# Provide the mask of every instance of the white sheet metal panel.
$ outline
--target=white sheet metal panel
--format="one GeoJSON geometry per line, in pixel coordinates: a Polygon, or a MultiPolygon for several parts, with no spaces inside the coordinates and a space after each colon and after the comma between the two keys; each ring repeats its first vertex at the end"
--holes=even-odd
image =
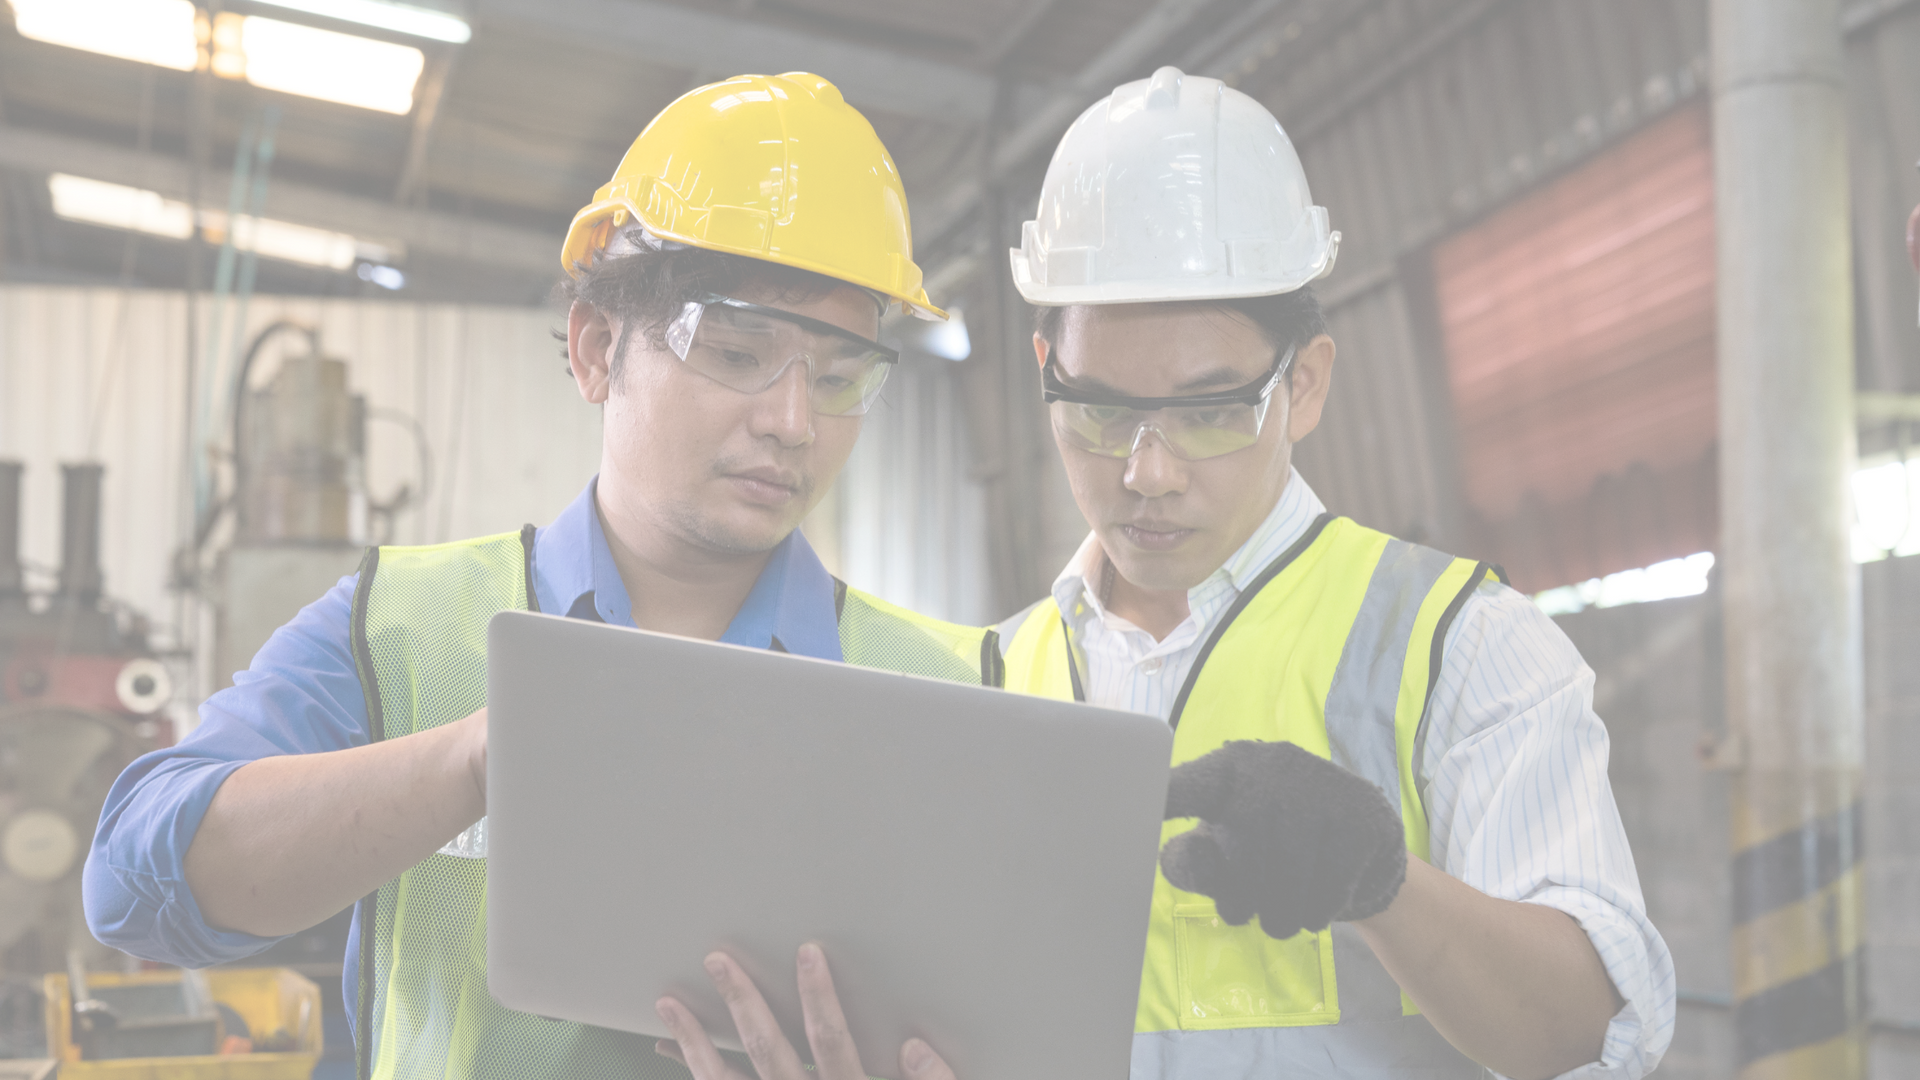
{"type": "MultiPolygon", "coordinates": [[[[24,460],[22,552],[31,565],[49,572],[59,559],[60,463],[93,459],[105,463],[102,556],[108,593],[170,628],[182,617],[167,586],[170,560],[186,531],[183,479],[187,301],[180,293],[24,286],[0,287],[0,457],[24,460]]],[[[427,433],[435,472],[426,503],[399,516],[395,542],[426,543],[514,529],[526,522],[544,523],[566,505],[598,467],[600,412],[580,400],[548,333],[557,317],[541,309],[471,307],[374,301],[255,297],[248,308],[249,333],[284,315],[319,325],[325,351],[350,361],[352,386],[374,406],[417,416],[427,433]]],[[[368,481],[375,498],[385,498],[404,481],[419,486],[413,436],[401,425],[376,421],[369,432],[368,481]]],[[[269,345],[257,369],[256,383],[269,374],[277,350],[269,345]]],[[[288,336],[283,347],[305,347],[300,338],[288,336]]]]}
{"type": "Polygon", "coordinates": [[[972,476],[973,453],[960,407],[959,370],[951,362],[908,355],[890,378],[880,402],[867,414],[861,438],[837,486],[840,572],[847,583],[928,615],[977,626],[997,617],[989,607],[985,487],[972,476]]]}

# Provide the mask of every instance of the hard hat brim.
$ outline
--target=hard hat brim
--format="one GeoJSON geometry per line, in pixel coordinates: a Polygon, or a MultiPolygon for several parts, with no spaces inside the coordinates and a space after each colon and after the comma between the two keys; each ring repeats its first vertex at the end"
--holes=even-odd
{"type": "Polygon", "coordinates": [[[1051,285],[1034,281],[1026,252],[1019,248],[1009,248],[1010,267],[1015,286],[1027,303],[1040,307],[1242,299],[1290,293],[1330,274],[1337,260],[1339,233],[1334,231],[1319,261],[1296,272],[1278,276],[1256,277],[1217,276],[1185,279],[1120,280],[1081,285],[1051,285]]]}

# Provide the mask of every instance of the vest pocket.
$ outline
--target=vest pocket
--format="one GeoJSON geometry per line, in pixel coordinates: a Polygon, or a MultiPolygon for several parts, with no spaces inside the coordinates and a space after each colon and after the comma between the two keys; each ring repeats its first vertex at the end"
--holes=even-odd
{"type": "Polygon", "coordinates": [[[1326,935],[1303,932],[1281,942],[1270,938],[1254,922],[1237,928],[1220,919],[1212,902],[1176,903],[1173,913],[1179,1018],[1183,1030],[1326,1024],[1337,1022],[1338,1014],[1327,1006],[1326,987],[1330,981],[1331,947],[1326,935]]]}

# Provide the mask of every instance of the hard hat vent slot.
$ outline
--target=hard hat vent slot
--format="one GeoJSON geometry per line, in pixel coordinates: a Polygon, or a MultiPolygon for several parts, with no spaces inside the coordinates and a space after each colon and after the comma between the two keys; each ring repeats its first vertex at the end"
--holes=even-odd
{"type": "Polygon", "coordinates": [[[1284,269],[1286,250],[1282,243],[1264,239],[1251,239],[1226,242],[1228,274],[1235,277],[1264,276],[1284,269]]]}
{"type": "Polygon", "coordinates": [[[1045,253],[1041,264],[1046,284],[1058,286],[1075,286],[1093,283],[1092,263],[1093,249],[1084,247],[1072,248],[1055,248],[1045,253]]]}
{"type": "Polygon", "coordinates": [[[742,253],[766,253],[771,238],[772,218],[770,212],[735,206],[714,206],[708,212],[702,239],[717,248],[742,253]]]}

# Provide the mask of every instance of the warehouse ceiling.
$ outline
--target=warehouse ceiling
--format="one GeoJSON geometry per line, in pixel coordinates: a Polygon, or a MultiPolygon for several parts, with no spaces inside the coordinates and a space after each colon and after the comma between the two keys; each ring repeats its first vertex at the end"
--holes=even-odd
{"type": "MultiPolygon", "coordinates": [[[[0,0],[0,267],[13,280],[106,282],[177,287],[189,280],[188,244],[74,223],[54,215],[46,176],[68,172],[218,209],[227,205],[236,146],[268,105],[279,110],[265,216],[392,242],[411,298],[527,302],[541,298],[555,275],[558,242],[572,214],[607,177],[644,122],[687,89],[742,71],[813,70],[835,81],[872,121],[897,160],[913,204],[919,252],[932,271],[973,240],[954,239],[991,187],[1036,169],[1071,118],[1115,84],[1167,63],[1235,79],[1253,90],[1309,44],[1317,27],[1349,23],[1381,5],[1367,0],[856,0],[483,0],[452,7],[473,26],[470,42],[448,45],[233,0],[222,8],[414,45],[427,54],[410,115],[396,115],[261,89],[247,83],[108,57],[22,37],[0,0]]],[[[257,289],[271,292],[380,293],[352,269],[323,269],[261,259],[257,289]]]]}

